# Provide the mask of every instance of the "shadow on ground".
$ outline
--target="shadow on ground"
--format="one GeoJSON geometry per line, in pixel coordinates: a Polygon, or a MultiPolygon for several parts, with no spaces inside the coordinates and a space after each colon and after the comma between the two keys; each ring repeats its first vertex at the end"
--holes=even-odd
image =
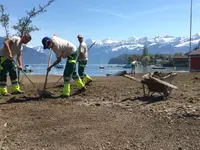
{"type": "Polygon", "coordinates": [[[144,102],[145,104],[149,104],[162,101],[166,101],[165,100],[163,96],[143,96],[141,97],[132,98],[128,98],[121,100],[121,102],[130,101],[134,101],[138,100],[144,102]]]}

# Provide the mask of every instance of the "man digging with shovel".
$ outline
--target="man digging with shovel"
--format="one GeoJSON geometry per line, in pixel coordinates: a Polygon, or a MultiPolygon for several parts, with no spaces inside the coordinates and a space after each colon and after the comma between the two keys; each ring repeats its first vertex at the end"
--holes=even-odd
{"type": "Polygon", "coordinates": [[[79,92],[85,91],[86,89],[82,81],[77,74],[76,69],[76,63],[78,52],[73,44],[66,40],[64,40],[56,36],[51,37],[53,38],[45,37],[42,39],[42,43],[44,47],[44,49],[50,49],[56,54],[57,60],[50,66],[49,66],[47,70],[50,71],[52,67],[53,67],[59,63],[61,62],[62,58],[65,59],[67,58],[67,61],[65,66],[64,75],[64,86],[63,91],[60,97],[64,98],[68,98],[70,95],[70,82],[72,78],[74,79],[78,89],[79,89],[79,92]]]}
{"type": "Polygon", "coordinates": [[[17,59],[19,63],[18,69],[22,70],[22,59],[21,52],[23,48],[23,44],[27,44],[31,39],[31,37],[29,34],[25,34],[23,37],[14,36],[5,41],[2,49],[0,49],[0,95],[6,96],[10,96],[11,94],[8,92],[7,87],[7,73],[9,73],[10,78],[12,85],[12,90],[11,88],[12,94],[20,94],[24,92],[25,91],[21,91],[19,84],[17,80],[17,76],[15,63],[13,59],[13,57],[17,56],[17,59]]]}

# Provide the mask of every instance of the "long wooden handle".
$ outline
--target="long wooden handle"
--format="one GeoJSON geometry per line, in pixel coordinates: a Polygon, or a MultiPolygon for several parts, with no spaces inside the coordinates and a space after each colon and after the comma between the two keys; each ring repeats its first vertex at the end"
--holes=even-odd
{"type": "Polygon", "coordinates": [[[140,79],[138,79],[129,75],[124,75],[124,77],[125,77],[132,80],[137,82],[140,83],[143,81],[140,79]]]}
{"type": "Polygon", "coordinates": [[[94,44],[95,46],[96,41],[91,45],[90,46],[88,49],[88,52],[93,46],[94,44]]]}
{"type": "Polygon", "coordinates": [[[51,64],[52,54],[52,50],[50,50],[50,54],[48,62],[48,68],[51,64]]]}
{"type": "MultiPolygon", "coordinates": [[[[23,70],[23,68],[21,71],[25,76],[33,85],[36,89],[36,86],[33,82],[27,75],[23,70]]],[[[19,66],[12,58],[12,60],[17,67],[19,68],[19,66]]]]}
{"type": "MultiPolygon", "coordinates": [[[[44,88],[43,87],[44,91],[46,89],[47,79],[49,73],[48,69],[46,75],[45,79],[44,88]]],[[[48,68],[50,66],[52,57],[52,51],[51,49],[50,54],[48,62],[48,68]]]]}
{"type": "Polygon", "coordinates": [[[150,79],[152,79],[158,82],[159,83],[160,83],[174,89],[178,89],[178,87],[167,82],[153,77],[151,76],[150,75],[150,79]]]}

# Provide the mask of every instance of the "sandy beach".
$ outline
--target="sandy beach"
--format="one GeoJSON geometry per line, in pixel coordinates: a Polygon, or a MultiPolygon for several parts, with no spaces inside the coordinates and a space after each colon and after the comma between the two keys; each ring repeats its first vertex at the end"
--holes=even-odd
{"type": "MultiPolygon", "coordinates": [[[[172,83],[179,88],[173,91],[169,98],[165,100],[157,96],[149,98],[143,97],[142,85],[136,82],[123,77],[93,77],[93,82],[87,88],[86,92],[76,94],[77,88],[72,84],[71,98],[67,99],[55,98],[38,98],[36,90],[43,87],[45,76],[39,75],[29,76],[37,86],[36,89],[24,76],[22,79],[22,89],[27,92],[23,95],[13,95],[9,97],[0,97],[0,149],[5,150],[98,150],[188,150],[200,150],[200,73],[178,73],[172,83]]],[[[63,82],[61,81],[55,85],[60,76],[50,75],[48,79],[47,91],[53,92],[57,95],[61,93],[63,82]]],[[[134,77],[141,78],[143,74],[139,74],[134,77]]]]}

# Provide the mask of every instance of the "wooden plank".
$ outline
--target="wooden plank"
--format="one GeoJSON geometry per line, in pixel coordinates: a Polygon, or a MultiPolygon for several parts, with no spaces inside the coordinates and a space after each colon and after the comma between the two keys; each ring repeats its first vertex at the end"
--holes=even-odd
{"type": "Polygon", "coordinates": [[[140,79],[138,79],[129,75],[125,75],[123,76],[134,81],[141,83],[142,80],[140,79]]]}
{"type": "Polygon", "coordinates": [[[149,79],[149,76],[152,75],[153,75],[153,73],[149,73],[144,75],[143,74],[143,78],[145,78],[149,79]]]}
{"type": "Polygon", "coordinates": [[[170,74],[162,78],[164,80],[168,78],[173,76],[174,77],[178,74],[176,73],[170,73],[170,74]]]}
{"type": "Polygon", "coordinates": [[[165,81],[155,78],[151,76],[150,77],[150,78],[158,82],[159,83],[163,84],[169,87],[174,89],[178,89],[179,88],[165,81]]]}

